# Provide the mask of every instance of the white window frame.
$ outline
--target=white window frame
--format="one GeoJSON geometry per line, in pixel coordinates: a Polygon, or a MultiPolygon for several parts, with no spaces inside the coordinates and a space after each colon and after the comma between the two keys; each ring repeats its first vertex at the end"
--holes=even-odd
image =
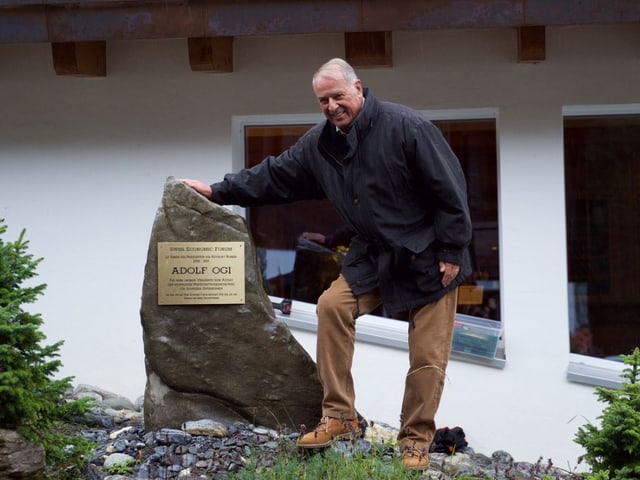
{"type": "MultiPolygon", "coordinates": [[[[323,114],[276,114],[272,115],[249,115],[232,117],[232,171],[238,171],[245,167],[245,128],[253,126],[316,124],[324,119],[323,114]]],[[[358,318],[358,326],[356,330],[356,340],[377,345],[408,350],[406,322],[370,315],[364,315],[358,318]]],[[[276,309],[276,317],[291,328],[309,332],[317,333],[316,305],[295,300],[291,314],[286,315],[276,309]]],[[[423,110],[419,111],[432,121],[445,120],[469,120],[490,119],[496,121],[496,135],[498,127],[498,110],[494,108],[477,108],[471,109],[423,110]]],[[[504,352],[504,319],[503,322],[502,339],[499,343],[497,356],[502,358],[486,359],[478,356],[455,352],[451,352],[451,359],[502,369],[506,364],[504,352]]],[[[246,217],[245,209],[234,205],[233,211],[246,217]]],[[[273,303],[280,303],[283,298],[271,297],[273,303]]]]}
{"type": "MultiPolygon", "coordinates": [[[[570,381],[590,385],[611,388],[619,388],[621,383],[620,375],[624,367],[624,363],[570,352],[566,378],[570,381]]],[[[563,126],[565,118],[585,116],[610,116],[630,114],[640,115],[640,104],[612,104],[608,105],[576,105],[562,106],[563,126]]]]}

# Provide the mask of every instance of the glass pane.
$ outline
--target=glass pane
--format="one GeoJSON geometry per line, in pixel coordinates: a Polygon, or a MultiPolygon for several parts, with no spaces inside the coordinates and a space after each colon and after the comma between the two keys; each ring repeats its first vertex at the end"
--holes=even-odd
{"type": "MultiPolygon", "coordinates": [[[[303,232],[335,233],[345,226],[328,201],[305,201],[288,205],[268,206],[248,209],[248,221],[261,257],[266,291],[273,295],[315,303],[319,295],[336,276],[340,265],[341,247],[327,249],[299,239],[303,232]]],[[[474,276],[462,287],[467,291],[461,293],[458,311],[470,315],[500,320],[500,308],[497,185],[497,160],[495,119],[482,120],[435,121],[459,158],[466,176],[474,231],[471,251],[474,264],[474,276]]],[[[277,155],[295,142],[312,125],[298,126],[254,126],[246,128],[246,164],[251,167],[269,155],[277,155]]]]}
{"type": "Polygon", "coordinates": [[[617,360],[619,355],[629,353],[640,342],[640,115],[623,116],[568,117],[564,122],[567,242],[571,352],[598,357],[604,357],[617,360]]]}
{"type": "MultiPolygon", "coordinates": [[[[316,291],[325,289],[330,281],[326,277],[329,269],[326,264],[313,280],[321,285],[314,289],[302,286],[301,278],[297,280],[298,288],[293,287],[293,272],[301,235],[305,232],[318,232],[326,235],[345,227],[344,224],[328,200],[312,200],[283,205],[271,205],[246,209],[249,227],[254,239],[261,264],[265,289],[268,294],[285,298],[292,298],[313,303],[317,300],[316,291]],[[295,290],[304,290],[305,296],[294,295],[295,290]]],[[[250,167],[262,161],[266,156],[277,155],[295,143],[312,125],[282,125],[280,126],[253,126],[245,128],[245,147],[246,165],[250,167]]],[[[328,261],[335,261],[334,252],[323,252],[331,257],[328,261]]],[[[322,252],[316,256],[323,257],[322,252]]]]}
{"type": "Polygon", "coordinates": [[[500,320],[500,294],[499,271],[497,161],[497,152],[495,119],[476,120],[435,121],[459,159],[467,181],[469,203],[473,227],[473,236],[470,249],[473,265],[473,276],[466,284],[461,286],[458,304],[458,312],[478,317],[500,320]]]}

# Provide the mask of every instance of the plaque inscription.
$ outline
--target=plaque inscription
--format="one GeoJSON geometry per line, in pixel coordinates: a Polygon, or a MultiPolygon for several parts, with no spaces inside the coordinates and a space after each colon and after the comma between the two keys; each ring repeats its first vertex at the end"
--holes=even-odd
{"type": "Polygon", "coordinates": [[[245,302],[244,242],[158,242],[158,305],[213,304],[241,304],[245,302]]]}

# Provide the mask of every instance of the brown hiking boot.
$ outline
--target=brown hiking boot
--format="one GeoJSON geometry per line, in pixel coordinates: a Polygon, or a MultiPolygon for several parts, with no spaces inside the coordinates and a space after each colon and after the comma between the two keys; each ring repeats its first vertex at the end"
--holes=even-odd
{"type": "Polygon", "coordinates": [[[331,417],[323,417],[317,427],[312,431],[300,437],[297,442],[298,448],[321,448],[331,446],[336,440],[358,438],[362,435],[361,434],[359,423],[357,419],[347,420],[343,420],[331,417]]]}
{"type": "Polygon", "coordinates": [[[428,452],[424,450],[420,450],[414,447],[404,447],[402,452],[401,461],[405,468],[412,470],[424,470],[428,468],[430,463],[429,456],[428,452]]]}

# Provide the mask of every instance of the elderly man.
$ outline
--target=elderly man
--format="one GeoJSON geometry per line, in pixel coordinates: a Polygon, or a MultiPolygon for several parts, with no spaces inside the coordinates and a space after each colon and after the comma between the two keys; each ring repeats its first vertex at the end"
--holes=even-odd
{"type": "Polygon", "coordinates": [[[311,129],[295,144],[280,155],[268,157],[252,168],[226,175],[223,181],[209,185],[198,180],[184,179],[185,183],[216,203],[249,206],[328,198],[354,234],[341,273],[318,300],[317,367],[323,390],[322,419],[316,429],[299,437],[298,446],[302,448],[324,448],[335,441],[360,434],[351,369],[354,351],[356,319],[382,305],[389,316],[408,322],[409,368],[406,378],[398,439],[402,450],[402,461],[408,469],[426,469],[429,463],[429,448],[435,432],[435,416],[440,402],[451,345],[457,301],[457,287],[470,272],[468,250],[472,231],[464,176],[458,161],[438,129],[421,114],[405,106],[377,100],[362,84],[351,66],[342,59],[331,59],[313,75],[312,89],[327,120],[311,129]]]}

